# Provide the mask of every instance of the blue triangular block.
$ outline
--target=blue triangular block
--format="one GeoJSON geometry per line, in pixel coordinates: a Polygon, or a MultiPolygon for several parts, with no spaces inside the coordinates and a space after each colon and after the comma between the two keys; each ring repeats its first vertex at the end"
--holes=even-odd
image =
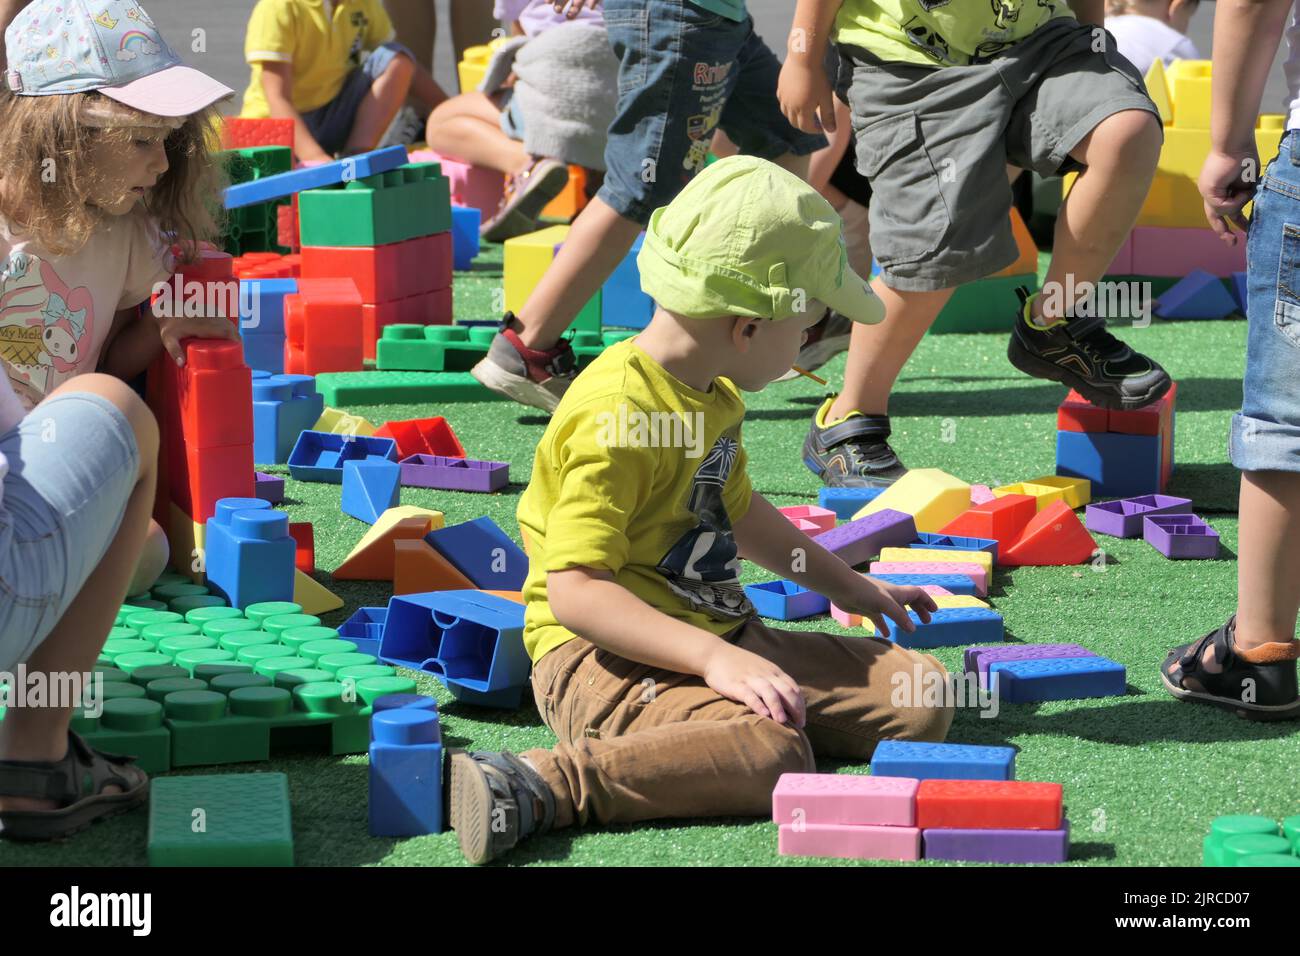
{"type": "Polygon", "coordinates": [[[369,457],[363,460],[351,460],[344,462],[342,488],[341,509],[344,513],[373,525],[384,511],[399,504],[400,482],[400,467],[397,463],[378,457],[369,457]]]}
{"type": "Polygon", "coordinates": [[[1158,317],[1169,319],[1221,319],[1237,311],[1237,304],[1219,279],[1205,270],[1194,270],[1186,277],[1175,284],[1156,300],[1154,312],[1158,317]]]}
{"type": "Polygon", "coordinates": [[[480,589],[517,591],[521,589],[528,570],[528,556],[488,517],[484,516],[471,521],[431,531],[425,538],[433,548],[446,558],[480,589]]]}
{"type": "Polygon", "coordinates": [[[1233,293],[1236,299],[1239,311],[1245,316],[1247,313],[1247,306],[1248,302],[1247,293],[1248,284],[1247,279],[1247,273],[1243,272],[1238,272],[1233,274],[1232,279],[1233,293]]]}

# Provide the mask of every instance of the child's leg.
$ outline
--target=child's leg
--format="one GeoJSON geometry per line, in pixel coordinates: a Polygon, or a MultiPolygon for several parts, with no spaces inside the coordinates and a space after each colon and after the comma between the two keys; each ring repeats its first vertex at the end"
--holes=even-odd
{"type": "Polygon", "coordinates": [[[408,54],[391,50],[385,46],[374,50],[363,69],[374,78],[356,107],[351,129],[343,148],[344,155],[373,150],[410,92],[417,65],[408,54]],[[384,61],[372,67],[371,62],[377,58],[384,61]]]}
{"type": "MultiPolygon", "coordinates": [[[[25,660],[28,672],[88,672],[92,669],[120,606],[149,528],[155,485],[158,439],[157,423],[141,399],[124,383],[107,375],[81,375],[60,387],[28,417],[40,422],[41,409],[57,398],[87,393],[105,399],[125,417],[139,459],[119,522],[105,548],[102,542],[70,542],[78,551],[89,544],[100,557],[88,575],[71,586],[81,585],[52,629],[25,660]]],[[[51,761],[61,759],[67,748],[71,706],[36,708],[11,708],[0,725],[0,760],[51,761]]],[[[94,496],[104,492],[102,476],[97,484],[90,475],[81,482],[85,487],[76,493],[81,500],[58,501],[58,507],[70,511],[73,522],[84,516],[103,519],[107,508],[122,507],[120,500],[113,502],[94,496]]],[[[56,427],[53,444],[77,445],[83,438],[74,433],[59,437],[59,430],[69,428],[62,417],[51,411],[50,418],[56,427]]],[[[0,807],[7,809],[38,809],[43,802],[0,797],[0,807]]],[[[30,472],[31,487],[39,492],[43,486],[33,454],[30,472]]]]}
{"type": "Polygon", "coordinates": [[[149,529],[138,560],[137,565],[126,592],[128,596],[143,594],[159,577],[165,571],[170,558],[170,546],[164,530],[157,522],[151,519],[149,529]]]}
{"type": "Polygon", "coordinates": [[[477,90],[449,98],[431,112],[426,129],[426,140],[429,147],[440,154],[463,162],[496,170],[508,175],[520,172],[528,166],[530,159],[521,142],[506,135],[500,125],[501,111],[487,95],[477,90]]]}
{"type": "Polygon", "coordinates": [[[1238,549],[1238,603],[1235,642],[1237,647],[1247,650],[1269,643],[1288,642],[1295,638],[1298,613],[1300,609],[1300,471],[1256,471],[1243,473],[1240,491],[1238,549]]]}

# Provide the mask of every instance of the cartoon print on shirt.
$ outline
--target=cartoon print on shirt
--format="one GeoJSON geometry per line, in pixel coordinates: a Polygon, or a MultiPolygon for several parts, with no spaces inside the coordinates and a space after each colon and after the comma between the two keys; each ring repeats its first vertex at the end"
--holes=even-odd
{"type": "Polygon", "coordinates": [[[76,373],[83,355],[93,340],[93,300],[87,287],[70,289],[49,263],[25,252],[14,252],[0,271],[0,356],[15,390],[33,404],[41,400],[57,381],[76,373]]]}

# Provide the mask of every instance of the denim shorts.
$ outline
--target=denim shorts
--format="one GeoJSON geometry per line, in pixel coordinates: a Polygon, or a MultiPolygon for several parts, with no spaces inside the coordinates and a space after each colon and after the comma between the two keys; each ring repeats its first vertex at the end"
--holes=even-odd
{"type": "Polygon", "coordinates": [[[598,196],[618,214],[645,225],[654,209],[669,203],[703,166],[715,128],[721,128],[743,153],[771,160],[786,154],[807,155],[826,145],[825,137],[795,130],[782,114],[775,94],[781,63],[753,30],[752,17],[739,23],[711,13],[685,0],[604,0],[604,21],[615,55],[619,58],[618,101],[605,148],[606,175],[598,196]]]}
{"type": "Polygon", "coordinates": [[[345,80],[343,86],[334,99],[322,106],[303,114],[304,123],[325,152],[335,154],[344,148],[351,133],[359,106],[373,84],[399,54],[405,54],[414,61],[415,57],[406,46],[396,43],[386,43],[371,51],[361,66],[351,72],[345,80]]]}
{"type": "Polygon", "coordinates": [[[0,499],[0,670],[12,670],[12,666],[27,659],[58,622],[102,558],[117,533],[128,499],[138,480],[140,458],[132,428],[121,411],[101,396],[85,393],[65,393],[41,403],[16,426],[0,436],[0,451],[10,464],[0,499]]]}
{"type": "Polygon", "coordinates": [[[1300,131],[1288,130],[1282,140],[1277,157],[1268,165],[1254,202],[1247,243],[1248,288],[1247,293],[1248,338],[1242,409],[1232,420],[1229,448],[1231,461],[1240,471],[1300,471],[1300,131]]]}
{"type": "Polygon", "coordinates": [[[512,139],[523,142],[524,137],[524,118],[517,98],[514,97],[512,91],[506,91],[508,95],[502,100],[499,124],[503,133],[512,139]]]}

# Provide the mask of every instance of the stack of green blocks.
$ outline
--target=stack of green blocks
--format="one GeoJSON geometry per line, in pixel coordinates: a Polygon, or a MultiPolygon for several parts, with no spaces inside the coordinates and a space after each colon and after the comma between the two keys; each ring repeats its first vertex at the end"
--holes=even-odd
{"type": "MultiPolygon", "coordinates": [[[[224,250],[234,256],[256,251],[268,251],[284,254],[290,251],[278,244],[278,208],[291,200],[284,198],[227,211],[223,229],[222,243],[224,250]]],[[[290,171],[291,165],[291,151],[288,147],[266,146],[227,151],[220,154],[225,160],[228,178],[232,184],[248,182],[290,171]]]]}
{"type": "Polygon", "coordinates": [[[451,230],[449,181],[443,177],[438,163],[406,164],[395,170],[318,189],[308,190],[299,194],[299,228],[302,245],[336,247],[379,246],[451,230]]]}

